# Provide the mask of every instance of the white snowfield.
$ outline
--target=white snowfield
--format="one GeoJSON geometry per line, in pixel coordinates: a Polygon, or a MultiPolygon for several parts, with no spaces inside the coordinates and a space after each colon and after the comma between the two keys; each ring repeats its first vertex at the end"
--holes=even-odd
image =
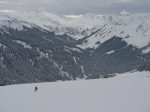
{"type": "Polygon", "coordinates": [[[92,80],[84,81],[84,80],[65,82],[56,82],[46,83],[32,84],[14,85],[10,86],[0,87],[0,112],[150,112],[150,72],[136,72],[132,73],[128,73],[122,74],[112,78],[104,79],[92,80]],[[38,88],[37,92],[33,91],[36,85],[38,88]]]}

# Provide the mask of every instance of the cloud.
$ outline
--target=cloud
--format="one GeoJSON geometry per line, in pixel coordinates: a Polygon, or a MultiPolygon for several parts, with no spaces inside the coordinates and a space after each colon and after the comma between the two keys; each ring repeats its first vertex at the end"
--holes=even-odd
{"type": "Polygon", "coordinates": [[[4,1],[0,1],[0,4],[6,3],[4,1]]]}
{"type": "Polygon", "coordinates": [[[64,15],[64,17],[71,19],[78,19],[82,17],[84,15],[64,15]]]}
{"type": "Polygon", "coordinates": [[[5,13],[9,12],[10,13],[15,12],[15,10],[11,10],[7,9],[9,10],[3,9],[5,10],[0,9],[0,12],[5,12],[5,13]]]}
{"type": "Polygon", "coordinates": [[[150,0],[129,0],[128,2],[124,2],[120,3],[122,2],[117,2],[113,3],[111,9],[114,10],[118,11],[122,9],[129,10],[127,11],[134,12],[150,12],[150,0]]]}
{"type": "Polygon", "coordinates": [[[49,11],[54,13],[65,14],[82,14],[91,12],[98,13],[111,13],[118,12],[122,10],[126,10],[134,12],[150,12],[150,0],[0,0],[0,9],[4,9],[8,10],[12,9],[17,10],[44,10],[49,11]]]}

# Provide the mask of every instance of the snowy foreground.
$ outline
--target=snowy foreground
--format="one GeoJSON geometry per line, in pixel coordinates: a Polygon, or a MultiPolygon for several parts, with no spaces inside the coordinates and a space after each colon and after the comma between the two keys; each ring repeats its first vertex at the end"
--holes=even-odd
{"type": "Polygon", "coordinates": [[[14,85],[10,86],[0,87],[0,112],[150,112],[150,72],[136,72],[132,73],[127,73],[114,77],[114,78],[83,81],[84,80],[65,82],[56,82],[48,83],[32,84],[14,85]],[[38,91],[34,92],[35,86],[38,86],[38,91]]]}

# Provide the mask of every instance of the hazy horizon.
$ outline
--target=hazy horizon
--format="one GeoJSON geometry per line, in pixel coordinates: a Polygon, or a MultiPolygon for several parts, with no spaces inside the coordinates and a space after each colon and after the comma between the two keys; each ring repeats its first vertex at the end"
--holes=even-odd
{"type": "Polygon", "coordinates": [[[38,11],[47,11],[53,13],[64,14],[68,15],[73,14],[75,15],[89,13],[117,13],[123,10],[125,10],[134,13],[134,12],[138,13],[145,12],[150,12],[150,0],[111,0],[108,1],[104,0],[41,0],[43,1],[37,0],[0,0],[0,10],[19,10],[38,11]]]}

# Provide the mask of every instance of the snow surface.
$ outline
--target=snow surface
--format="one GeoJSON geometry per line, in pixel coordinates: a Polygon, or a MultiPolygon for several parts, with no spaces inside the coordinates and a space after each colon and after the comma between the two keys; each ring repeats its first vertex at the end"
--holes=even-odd
{"type": "Polygon", "coordinates": [[[147,48],[143,50],[142,51],[143,54],[149,53],[150,51],[150,47],[147,48]]]}
{"type": "Polygon", "coordinates": [[[26,22],[27,21],[22,21],[20,18],[20,20],[14,16],[12,16],[8,14],[8,15],[4,13],[1,13],[0,11],[0,28],[2,28],[5,32],[10,33],[6,31],[5,27],[8,27],[19,30],[23,30],[23,26],[25,26],[29,28],[33,27],[33,25],[26,22]]]}
{"type": "Polygon", "coordinates": [[[108,55],[115,53],[115,52],[116,51],[112,50],[105,53],[108,55]]]}
{"type": "Polygon", "coordinates": [[[30,45],[23,41],[17,40],[12,41],[21,45],[25,48],[32,49],[32,47],[30,45]]]}
{"type": "Polygon", "coordinates": [[[150,112],[150,72],[134,72],[132,73],[125,73],[117,76],[113,78],[84,81],[84,80],[65,82],[54,82],[48,83],[30,84],[16,85],[0,87],[0,112],[150,112]],[[39,91],[35,92],[34,89],[36,85],[39,91]]]}

